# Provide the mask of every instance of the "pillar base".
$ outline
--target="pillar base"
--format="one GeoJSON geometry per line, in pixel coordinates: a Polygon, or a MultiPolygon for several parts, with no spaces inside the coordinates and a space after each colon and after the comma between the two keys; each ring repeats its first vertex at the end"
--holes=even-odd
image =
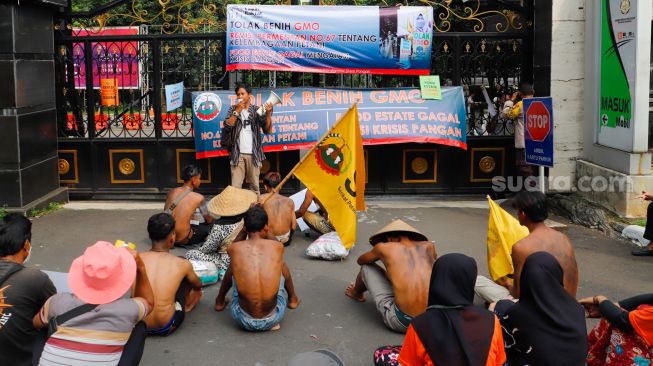
{"type": "Polygon", "coordinates": [[[653,175],[637,175],[621,173],[612,169],[583,160],[576,161],[576,169],[577,185],[575,188],[578,193],[585,198],[603,207],[624,218],[642,218],[646,217],[647,207],[649,203],[635,198],[640,195],[642,191],[648,191],[653,190],[653,175]]]}
{"type": "Polygon", "coordinates": [[[37,199],[21,207],[11,207],[9,206],[1,207],[5,210],[10,213],[19,213],[28,216],[30,212],[34,210],[38,210],[46,208],[50,203],[54,203],[65,204],[69,202],[68,191],[68,187],[60,187],[37,199]]]}

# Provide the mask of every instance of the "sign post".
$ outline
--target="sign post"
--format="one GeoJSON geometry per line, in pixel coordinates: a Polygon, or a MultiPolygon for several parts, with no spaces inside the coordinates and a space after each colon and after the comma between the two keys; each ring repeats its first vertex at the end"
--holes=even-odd
{"type": "Polygon", "coordinates": [[[525,135],[525,151],[526,163],[539,166],[539,181],[542,192],[545,193],[545,184],[544,167],[553,168],[553,120],[552,97],[539,97],[537,98],[528,98],[523,101],[525,135]]]}

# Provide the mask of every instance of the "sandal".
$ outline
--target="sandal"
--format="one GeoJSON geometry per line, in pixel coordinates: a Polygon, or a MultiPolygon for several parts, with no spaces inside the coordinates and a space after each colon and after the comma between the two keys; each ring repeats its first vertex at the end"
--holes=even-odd
{"type": "Polygon", "coordinates": [[[631,254],[634,256],[653,256],[653,250],[649,249],[646,247],[640,249],[632,251],[631,254]]]}

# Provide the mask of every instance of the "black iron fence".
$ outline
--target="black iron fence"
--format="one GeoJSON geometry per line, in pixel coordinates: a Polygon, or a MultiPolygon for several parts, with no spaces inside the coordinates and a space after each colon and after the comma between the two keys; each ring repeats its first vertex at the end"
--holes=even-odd
{"type": "MultiPolygon", "coordinates": [[[[203,190],[211,193],[229,183],[229,168],[226,159],[195,159],[193,138],[194,134],[190,93],[196,91],[226,89],[236,81],[244,81],[257,88],[293,87],[364,88],[419,87],[419,77],[355,74],[349,75],[254,71],[225,72],[225,34],[218,25],[203,27],[218,9],[212,8],[204,21],[178,26],[171,24],[164,27],[146,23],[165,18],[167,7],[162,6],[159,18],[144,19],[141,12],[110,15],[112,4],[88,14],[70,14],[55,27],[55,55],[57,106],[61,182],[71,188],[71,195],[81,198],[109,198],[139,195],[154,197],[180,183],[179,171],[183,165],[193,162],[201,165],[205,172],[203,190]],[[183,81],[185,94],[183,106],[169,111],[165,103],[164,86],[183,81]],[[101,35],[97,30],[109,28],[118,16],[133,21],[139,34],[123,35],[101,35]],[[100,79],[117,79],[118,87],[118,103],[106,107],[101,101],[100,79]],[[81,24],[83,19],[94,27],[102,20],[100,28],[90,29],[81,24]]],[[[522,80],[533,79],[532,40],[532,7],[521,8],[518,1],[438,1],[434,7],[439,23],[434,25],[431,74],[439,75],[443,86],[463,86],[466,100],[468,151],[442,146],[404,145],[365,148],[368,166],[368,193],[452,192],[486,190],[493,176],[508,174],[511,169],[514,123],[500,115],[504,100],[522,80]],[[475,4],[479,8],[459,19],[452,15],[450,4],[460,7],[475,4]],[[451,20],[452,28],[444,27],[451,20]]],[[[270,154],[261,171],[276,170],[286,175],[300,156],[294,151],[270,154]]],[[[137,4],[139,0],[120,0],[121,4],[137,4]]],[[[155,9],[159,3],[140,1],[155,9]]],[[[292,191],[299,183],[292,182],[286,186],[292,191]]]]}
{"type": "Polygon", "coordinates": [[[188,101],[182,108],[166,111],[163,85],[183,81],[187,92],[198,90],[221,89],[225,85],[220,83],[224,78],[223,52],[224,38],[223,34],[178,35],[140,35],[135,37],[113,36],[64,37],[57,41],[55,63],[57,70],[59,135],[64,138],[191,138],[193,133],[191,109],[188,101]],[[118,83],[118,104],[113,106],[102,106],[99,81],[104,78],[116,79],[118,83]]]}
{"type": "MultiPolygon", "coordinates": [[[[57,68],[59,133],[62,138],[190,138],[193,134],[192,118],[189,93],[193,91],[222,89],[228,86],[228,78],[224,71],[224,33],[206,34],[62,37],[57,40],[55,63],[57,68]],[[170,111],[166,110],[163,85],[184,81],[186,95],[183,107],[170,111]],[[99,79],[117,78],[119,103],[114,106],[103,106],[101,102],[99,79]]],[[[513,121],[500,117],[505,98],[521,80],[526,57],[522,50],[527,39],[522,35],[454,35],[440,36],[436,34],[432,59],[432,73],[440,76],[443,85],[462,85],[465,90],[467,108],[468,136],[510,135],[514,132],[513,121]]],[[[347,75],[319,74],[261,71],[238,71],[235,78],[261,88],[300,86],[354,88],[366,88],[419,86],[419,77],[399,77],[357,74],[347,75]]]]}

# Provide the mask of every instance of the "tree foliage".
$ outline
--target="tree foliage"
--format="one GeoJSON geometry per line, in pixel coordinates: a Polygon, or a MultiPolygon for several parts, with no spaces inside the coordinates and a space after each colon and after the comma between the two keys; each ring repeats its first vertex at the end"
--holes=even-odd
{"type": "MultiPolygon", "coordinates": [[[[231,4],[290,4],[292,0],[130,0],[92,19],[74,19],[75,23],[86,27],[97,26],[113,26],[146,25],[156,28],[167,27],[169,32],[175,24],[182,25],[180,31],[197,32],[223,30],[226,19],[226,5],[231,4]]],[[[507,14],[511,14],[507,7],[517,6],[534,0],[509,0],[388,0],[320,0],[323,5],[370,5],[374,6],[419,5],[433,6],[435,25],[451,31],[473,31],[472,27],[479,24],[478,18],[489,24],[504,23],[508,20],[507,14]]],[[[72,11],[77,12],[91,11],[109,3],[111,0],[72,0],[72,11]]]]}

